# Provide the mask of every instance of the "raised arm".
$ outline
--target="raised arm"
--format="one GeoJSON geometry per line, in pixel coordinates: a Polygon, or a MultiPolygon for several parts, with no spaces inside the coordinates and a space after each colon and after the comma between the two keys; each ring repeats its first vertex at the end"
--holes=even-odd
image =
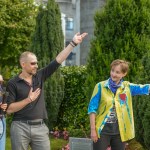
{"type": "Polygon", "coordinates": [[[57,55],[56,60],[57,62],[61,64],[68,56],[70,54],[74,47],[81,43],[83,39],[87,36],[87,33],[83,33],[83,34],[78,33],[74,35],[73,39],[68,46],[57,55]]]}

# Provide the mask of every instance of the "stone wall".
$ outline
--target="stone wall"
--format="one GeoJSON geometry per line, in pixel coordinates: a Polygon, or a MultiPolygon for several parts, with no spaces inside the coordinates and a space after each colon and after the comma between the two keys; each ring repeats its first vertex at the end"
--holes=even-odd
{"type": "Polygon", "coordinates": [[[81,34],[83,32],[88,32],[88,36],[82,44],[81,43],[80,50],[81,50],[80,57],[80,65],[82,65],[86,64],[86,59],[87,61],[88,54],[90,50],[90,41],[94,36],[94,15],[97,9],[98,9],[104,6],[105,2],[105,0],[81,0],[80,3],[80,30],[81,34]]]}

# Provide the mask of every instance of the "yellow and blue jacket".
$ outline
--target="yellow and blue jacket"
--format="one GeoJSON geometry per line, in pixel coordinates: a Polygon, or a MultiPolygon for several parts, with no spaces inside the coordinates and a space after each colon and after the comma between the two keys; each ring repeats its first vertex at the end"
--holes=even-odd
{"type": "Polygon", "coordinates": [[[96,85],[93,92],[88,108],[88,114],[93,113],[97,114],[96,115],[96,129],[99,139],[102,130],[112,110],[114,104],[115,104],[116,112],[118,120],[120,134],[122,141],[126,141],[134,138],[135,137],[134,124],[133,112],[132,103],[132,96],[139,95],[148,95],[149,93],[150,84],[140,85],[131,83],[127,81],[123,81],[121,85],[117,90],[115,96],[114,93],[110,90],[109,85],[109,80],[108,80],[97,83],[96,85]]]}

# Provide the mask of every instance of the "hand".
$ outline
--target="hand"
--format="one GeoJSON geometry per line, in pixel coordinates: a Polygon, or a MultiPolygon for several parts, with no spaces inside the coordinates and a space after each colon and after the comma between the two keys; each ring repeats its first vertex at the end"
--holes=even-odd
{"type": "Polygon", "coordinates": [[[6,103],[4,104],[0,103],[0,108],[4,111],[6,111],[7,108],[7,104],[6,103]]]}
{"type": "Polygon", "coordinates": [[[76,44],[80,44],[84,38],[89,34],[87,33],[82,33],[84,34],[76,33],[73,38],[73,40],[76,44]]]}
{"type": "Polygon", "coordinates": [[[97,134],[95,129],[91,129],[91,138],[95,144],[97,142],[98,138],[97,134]]]}
{"type": "Polygon", "coordinates": [[[40,94],[41,90],[42,89],[38,88],[33,92],[33,88],[31,88],[29,93],[28,97],[30,100],[30,102],[35,101],[40,94]]]}

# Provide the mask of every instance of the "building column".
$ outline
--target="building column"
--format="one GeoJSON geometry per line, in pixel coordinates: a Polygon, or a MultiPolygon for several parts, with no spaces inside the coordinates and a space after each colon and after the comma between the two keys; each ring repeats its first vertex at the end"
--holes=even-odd
{"type": "MultiPolygon", "coordinates": [[[[72,2],[73,5],[74,15],[74,33],[80,32],[80,0],[72,0],[73,4],[72,2]]],[[[74,51],[76,54],[76,65],[78,65],[79,67],[80,63],[80,43],[77,47],[76,46],[74,51]]]]}

